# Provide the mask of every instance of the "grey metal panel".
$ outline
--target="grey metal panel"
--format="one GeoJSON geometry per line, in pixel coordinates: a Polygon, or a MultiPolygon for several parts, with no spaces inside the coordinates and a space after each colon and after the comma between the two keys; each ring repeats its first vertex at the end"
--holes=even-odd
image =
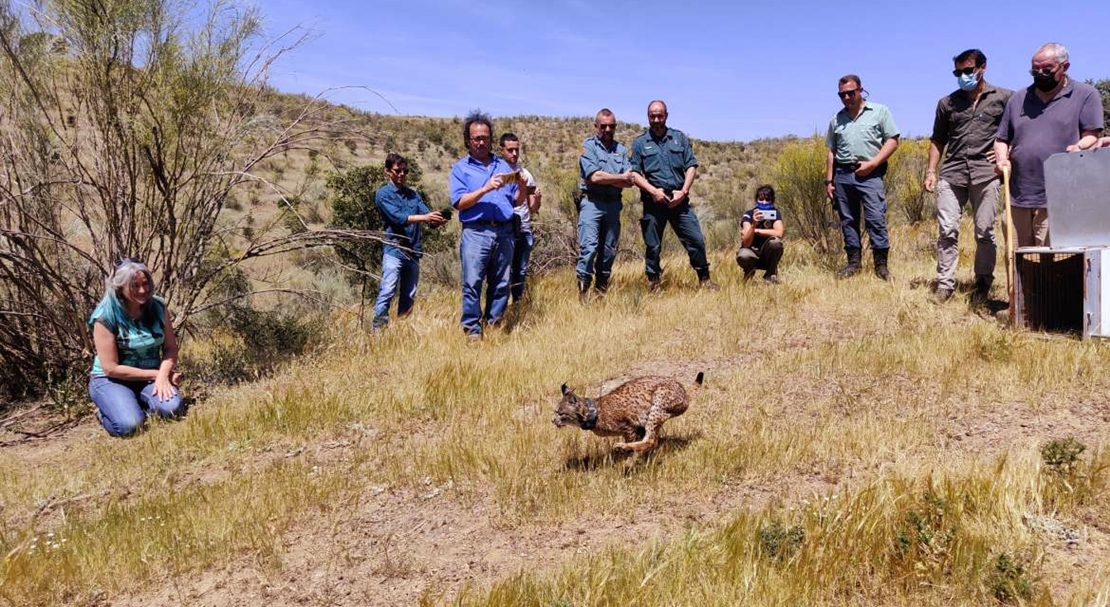
{"type": "Polygon", "coordinates": [[[1083,323],[1082,338],[1087,339],[1093,336],[1098,337],[1105,337],[1105,332],[1102,326],[1101,308],[1102,296],[1102,249],[1092,249],[1086,252],[1084,263],[1085,278],[1084,283],[1083,323]]]}
{"type": "Polygon", "coordinates": [[[1084,246],[1110,246],[1110,147],[1101,149],[1051,155],[1045,162],[1045,182],[1049,213],[1049,236],[1053,248],[1084,246]]]}

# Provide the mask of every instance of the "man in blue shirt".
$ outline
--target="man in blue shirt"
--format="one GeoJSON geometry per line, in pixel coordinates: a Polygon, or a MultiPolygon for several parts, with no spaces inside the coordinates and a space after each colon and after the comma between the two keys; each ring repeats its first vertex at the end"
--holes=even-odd
{"type": "Polygon", "coordinates": [[[459,212],[459,218],[463,226],[460,241],[460,253],[462,276],[462,304],[461,325],[472,341],[481,339],[484,324],[494,325],[501,321],[507,306],[510,293],[510,276],[515,240],[513,221],[514,207],[526,203],[527,189],[518,185],[520,174],[502,160],[491,154],[493,123],[487,114],[475,111],[465,118],[463,129],[464,142],[469,154],[455,163],[450,172],[448,187],[451,203],[459,212]],[[481,294],[487,280],[485,313],[481,308],[481,294]]]}
{"type": "Polygon", "coordinates": [[[697,217],[690,205],[689,194],[697,174],[698,165],[689,140],[683,132],[666,127],[668,112],[664,101],[654,100],[648,106],[649,129],[633,141],[631,160],[632,170],[640,176],[636,183],[640,189],[643,206],[642,229],[645,246],[645,270],[652,292],[660,292],[662,288],[660,258],[664,228],[669,223],[687,252],[691,265],[697,273],[701,287],[714,291],[719,288],[711,281],[704,239],[697,217]]]}
{"type": "Polygon", "coordinates": [[[579,158],[581,201],[579,208],[578,233],[580,247],[576,269],[580,301],[587,304],[591,282],[596,275],[595,287],[599,295],[607,292],[612,267],[617,251],[620,232],[620,215],[622,208],[622,189],[632,187],[640,176],[632,172],[626,149],[623,145],[615,140],[616,118],[610,109],[601,109],[595,117],[596,136],[584,141],[583,152],[579,158]]]}
{"type": "Polygon", "coordinates": [[[422,256],[422,229],[420,224],[428,224],[435,227],[445,224],[447,220],[438,212],[430,212],[419,193],[405,185],[408,171],[406,159],[395,153],[389,153],[385,161],[385,169],[390,182],[378,190],[375,196],[375,203],[381,215],[385,236],[380,289],[374,308],[372,327],[377,331],[389,322],[389,307],[394,295],[399,292],[397,317],[404,317],[411,311],[419,280],[419,261],[422,256]]]}

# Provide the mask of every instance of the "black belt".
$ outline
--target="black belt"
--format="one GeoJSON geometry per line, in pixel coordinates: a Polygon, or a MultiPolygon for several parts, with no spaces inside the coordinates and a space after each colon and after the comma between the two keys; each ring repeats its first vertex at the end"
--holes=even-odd
{"type": "Polygon", "coordinates": [[[499,221],[487,220],[475,220],[464,223],[464,227],[472,228],[473,227],[497,227],[508,226],[512,224],[512,220],[499,221]]]}
{"type": "Polygon", "coordinates": [[[861,163],[857,161],[858,162],[844,163],[836,162],[834,167],[846,170],[854,171],[858,169],[861,163]]]}
{"type": "Polygon", "coordinates": [[[621,202],[623,198],[619,195],[601,195],[592,193],[587,191],[585,194],[585,198],[593,202],[603,202],[608,203],[621,202]]]}

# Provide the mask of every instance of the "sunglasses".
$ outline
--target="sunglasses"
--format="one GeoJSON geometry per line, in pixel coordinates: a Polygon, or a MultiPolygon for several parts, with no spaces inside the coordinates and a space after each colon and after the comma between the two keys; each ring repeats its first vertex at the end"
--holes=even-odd
{"type": "Polygon", "coordinates": [[[1029,71],[1030,75],[1035,77],[1039,75],[1042,76],[1053,76],[1060,66],[1055,67],[1049,67],[1041,68],[1040,70],[1032,69],[1029,71]]]}
{"type": "Polygon", "coordinates": [[[616,126],[615,124],[599,124],[598,123],[597,128],[601,130],[614,130],[616,126]]]}
{"type": "Polygon", "coordinates": [[[972,66],[974,67],[968,67],[961,69],[954,69],[952,72],[953,76],[958,77],[962,75],[969,76],[975,72],[979,68],[972,66]]]}
{"type": "Polygon", "coordinates": [[[397,175],[405,175],[410,171],[406,168],[396,168],[389,170],[393,173],[397,175]]]}
{"type": "Polygon", "coordinates": [[[127,263],[144,264],[142,260],[138,258],[129,257],[125,257],[119,259],[115,261],[113,265],[115,269],[118,269],[127,263]]]}
{"type": "Polygon", "coordinates": [[[838,96],[842,99],[846,99],[854,97],[858,93],[859,89],[852,89],[838,92],[838,96]]]}

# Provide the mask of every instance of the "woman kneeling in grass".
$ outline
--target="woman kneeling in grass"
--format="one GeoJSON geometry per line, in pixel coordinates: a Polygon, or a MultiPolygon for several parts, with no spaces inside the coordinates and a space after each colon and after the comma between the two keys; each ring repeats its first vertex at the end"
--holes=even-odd
{"type": "Polygon", "coordinates": [[[99,420],[111,436],[127,436],[136,432],[144,423],[148,411],[152,411],[163,417],[179,417],[185,413],[185,405],[176,387],[181,375],[174,370],[177,361],[178,345],[169,313],[163,300],[153,295],[155,284],[147,267],[140,260],[125,258],[116,262],[114,270],[107,280],[105,295],[93,311],[88,322],[92,331],[96,353],[89,383],[89,394],[96,406],[99,420]]]}

